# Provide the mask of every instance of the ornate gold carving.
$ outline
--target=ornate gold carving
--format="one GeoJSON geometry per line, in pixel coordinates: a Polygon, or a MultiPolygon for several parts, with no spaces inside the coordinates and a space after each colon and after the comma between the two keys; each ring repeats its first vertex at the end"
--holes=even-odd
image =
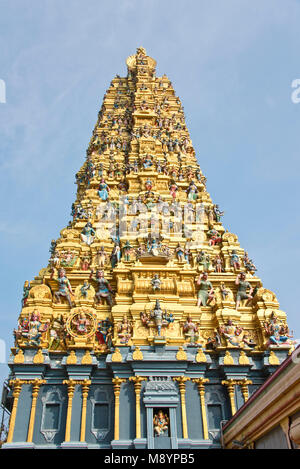
{"type": "Polygon", "coordinates": [[[119,348],[116,348],[111,358],[112,362],[122,362],[122,355],[119,348]]]}
{"type": "Polygon", "coordinates": [[[207,359],[205,354],[204,353],[202,348],[199,348],[196,355],[196,362],[199,363],[203,363],[207,362],[207,359]]]}
{"type": "Polygon", "coordinates": [[[240,353],[239,360],[239,364],[242,365],[249,365],[250,363],[249,359],[246,354],[245,351],[241,351],[240,353]]]}
{"type": "Polygon", "coordinates": [[[69,365],[73,365],[77,364],[77,359],[76,352],[73,350],[71,350],[69,356],[67,357],[66,364],[69,365]]]}
{"type": "Polygon", "coordinates": [[[276,355],[274,351],[271,350],[270,352],[269,359],[269,361],[268,359],[270,365],[279,365],[280,363],[279,359],[276,355]]]}
{"type": "Polygon", "coordinates": [[[20,349],[16,355],[15,355],[14,359],[14,363],[17,364],[23,364],[25,359],[24,357],[24,353],[23,350],[20,349]]]}
{"type": "Polygon", "coordinates": [[[229,351],[228,350],[225,352],[224,361],[224,365],[232,365],[234,364],[234,360],[229,351]]]}
{"type": "Polygon", "coordinates": [[[92,358],[91,354],[89,350],[86,350],[86,351],[83,357],[82,356],[81,364],[84,365],[91,365],[93,361],[92,358]]]}
{"type": "Polygon", "coordinates": [[[180,346],[176,355],[176,359],[179,360],[187,360],[187,355],[182,346],[180,346]]]}
{"type": "Polygon", "coordinates": [[[143,354],[141,350],[140,351],[140,347],[136,346],[135,350],[134,351],[132,356],[133,358],[133,360],[141,360],[139,361],[143,360],[143,354]]]}
{"type": "Polygon", "coordinates": [[[44,362],[44,357],[41,349],[40,348],[33,358],[33,363],[36,364],[43,364],[44,362]]]}

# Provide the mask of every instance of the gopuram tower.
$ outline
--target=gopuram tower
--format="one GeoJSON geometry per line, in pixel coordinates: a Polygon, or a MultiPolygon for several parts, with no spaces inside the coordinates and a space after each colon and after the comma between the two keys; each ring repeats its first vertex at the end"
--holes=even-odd
{"type": "Polygon", "coordinates": [[[71,209],[72,220],[51,243],[49,264],[31,281],[25,281],[21,313],[14,333],[15,342],[9,362],[10,371],[5,403],[11,413],[8,437],[3,448],[161,448],[220,448],[221,422],[228,420],[291,352],[294,346],[286,323],[286,314],[281,310],[275,294],[264,287],[247,252],[240,246],[237,235],[229,232],[222,225],[222,211],[211,199],[187,129],[182,105],[167,77],[155,77],[155,60],[147,55],[145,49],[141,48],[127,60],[128,77],[115,76],[107,90],[88,148],[85,162],[76,175],[77,197],[71,209]]]}

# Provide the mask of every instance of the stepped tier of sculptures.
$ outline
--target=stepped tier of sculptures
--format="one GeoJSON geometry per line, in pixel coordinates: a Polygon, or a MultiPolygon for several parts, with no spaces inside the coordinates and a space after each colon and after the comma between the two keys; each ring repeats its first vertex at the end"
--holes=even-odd
{"type": "Polygon", "coordinates": [[[71,208],[71,221],[51,243],[49,264],[31,282],[25,281],[19,323],[14,332],[15,340],[14,354],[20,354],[24,348],[44,348],[54,353],[82,348],[99,353],[107,353],[116,347],[149,345],[161,341],[168,345],[200,347],[212,353],[221,349],[237,347],[258,353],[268,348],[292,348],[294,344],[286,322],[286,314],[281,311],[275,294],[264,287],[256,274],[257,269],[249,255],[240,245],[236,235],[225,230],[222,223],[223,212],[218,205],[213,203],[206,187],[206,180],[200,168],[186,125],[183,107],[167,76],[156,77],[155,71],[156,61],[148,56],[143,48],[139,48],[136,54],[127,59],[128,74],[124,79],[116,75],[105,94],[83,166],[76,175],[77,197],[71,208]]]}

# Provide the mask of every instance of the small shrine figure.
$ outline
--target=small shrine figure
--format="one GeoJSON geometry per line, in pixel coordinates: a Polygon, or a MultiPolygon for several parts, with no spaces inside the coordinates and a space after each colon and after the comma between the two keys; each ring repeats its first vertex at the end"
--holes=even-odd
{"type": "Polygon", "coordinates": [[[247,300],[246,305],[246,307],[253,298],[252,294],[253,290],[253,289],[248,281],[246,281],[246,274],[242,271],[239,275],[238,273],[235,283],[238,287],[238,289],[236,297],[236,310],[237,310],[240,304],[241,300],[247,300]],[[247,293],[247,290],[249,290],[249,293],[247,293]]]}
{"type": "Polygon", "coordinates": [[[29,294],[30,288],[30,283],[27,279],[24,283],[23,290],[23,296],[21,301],[22,307],[25,307],[29,294]]]}
{"type": "Polygon", "coordinates": [[[195,344],[198,342],[199,336],[198,324],[194,323],[192,318],[189,314],[186,321],[183,326],[183,332],[185,336],[186,340],[188,340],[191,344],[195,344]]]}
{"type": "Polygon", "coordinates": [[[184,251],[184,258],[187,264],[191,264],[190,263],[192,257],[191,252],[189,248],[185,248],[184,251]]]}
{"type": "Polygon", "coordinates": [[[159,254],[159,243],[157,239],[156,238],[152,238],[150,237],[147,242],[147,251],[154,256],[158,256],[159,254]]]}
{"type": "MultiPolygon", "coordinates": [[[[54,295],[57,301],[57,302],[61,303],[61,297],[66,298],[69,304],[70,308],[74,307],[70,295],[73,295],[73,293],[71,285],[67,277],[64,269],[60,268],[58,272],[58,276],[56,280],[58,284],[59,289],[54,295]]],[[[53,271],[52,270],[51,278],[52,280],[53,275],[53,271]]]]}
{"type": "Polygon", "coordinates": [[[267,346],[275,345],[276,346],[289,345],[293,345],[297,342],[289,340],[294,336],[289,334],[289,330],[287,325],[283,323],[279,323],[278,318],[273,311],[268,321],[264,323],[265,332],[268,338],[267,346]]]}
{"type": "Polygon", "coordinates": [[[54,240],[52,240],[51,243],[49,251],[51,255],[51,257],[54,253],[56,249],[57,242],[54,240]]]}
{"type": "Polygon", "coordinates": [[[49,332],[49,343],[48,348],[54,350],[56,350],[62,341],[64,341],[65,323],[62,315],[58,316],[58,317],[53,319],[49,332]]]}
{"type": "Polygon", "coordinates": [[[121,323],[119,323],[117,330],[117,334],[121,344],[128,344],[132,336],[133,326],[132,328],[132,323],[128,321],[127,315],[125,314],[121,323]]]}
{"type": "Polygon", "coordinates": [[[247,271],[253,273],[257,270],[253,262],[249,257],[247,252],[245,252],[244,255],[243,259],[244,265],[247,271]]]}
{"type": "MultiPolygon", "coordinates": [[[[95,295],[95,299],[96,299],[98,303],[102,304],[102,299],[105,299],[109,306],[113,307],[112,287],[111,289],[110,283],[106,280],[104,276],[104,272],[101,270],[97,270],[96,272],[96,276],[94,280],[98,285],[98,290],[95,295]]],[[[93,272],[92,270],[90,277],[91,278],[92,278],[93,272]]]]}
{"type": "Polygon", "coordinates": [[[234,269],[236,271],[240,270],[241,266],[240,259],[235,249],[234,251],[233,249],[230,260],[230,264],[234,269]]]}
{"type": "Polygon", "coordinates": [[[213,264],[215,268],[215,272],[220,273],[224,272],[223,271],[223,262],[221,257],[219,256],[221,255],[216,255],[216,256],[213,260],[213,264]]]}
{"type": "Polygon", "coordinates": [[[96,259],[97,266],[101,267],[99,268],[104,268],[106,263],[107,258],[107,254],[105,251],[104,246],[101,246],[100,249],[97,250],[96,259]]]}
{"type": "Polygon", "coordinates": [[[77,333],[83,335],[88,333],[89,332],[90,320],[88,320],[85,314],[86,313],[80,312],[82,313],[77,314],[72,321],[72,325],[74,326],[77,333]]]}
{"type": "Polygon", "coordinates": [[[147,179],[145,183],[145,187],[148,192],[151,191],[151,190],[153,186],[153,184],[151,180],[149,179],[147,179]]]}
{"type": "Polygon", "coordinates": [[[196,263],[203,268],[204,271],[208,271],[210,267],[210,258],[209,254],[206,254],[202,249],[201,251],[197,253],[196,259],[196,263]]]}
{"type": "Polygon", "coordinates": [[[184,250],[180,244],[179,242],[176,248],[175,247],[175,251],[177,255],[177,257],[179,262],[184,262],[184,250]]]}
{"type": "Polygon", "coordinates": [[[218,204],[215,204],[213,208],[215,220],[216,222],[220,222],[221,220],[221,218],[224,214],[224,212],[220,211],[218,204]]]}
{"type": "Polygon", "coordinates": [[[27,338],[26,345],[31,346],[38,347],[41,345],[41,341],[42,335],[48,330],[49,322],[42,325],[40,317],[40,313],[35,309],[32,313],[29,320],[25,330],[21,332],[22,337],[27,338]]]}
{"type": "Polygon", "coordinates": [[[214,299],[214,290],[212,285],[210,281],[208,281],[208,274],[204,271],[199,277],[197,281],[197,283],[199,286],[198,297],[198,301],[197,306],[200,307],[201,305],[206,306],[214,299]]]}
{"type": "Polygon", "coordinates": [[[209,349],[215,350],[216,349],[221,345],[221,341],[220,336],[218,331],[214,331],[213,334],[213,336],[208,337],[206,345],[206,348],[209,349]]]}
{"type": "Polygon", "coordinates": [[[228,319],[227,323],[219,328],[219,332],[222,337],[226,340],[227,345],[230,345],[234,347],[240,347],[243,343],[244,331],[242,327],[234,325],[232,320],[228,319]]]}
{"type": "Polygon", "coordinates": [[[170,186],[169,188],[170,190],[170,194],[172,197],[174,202],[174,199],[175,201],[177,195],[178,187],[174,181],[170,186]]]}
{"type": "Polygon", "coordinates": [[[98,193],[99,197],[104,201],[108,200],[109,196],[109,187],[106,183],[103,177],[100,182],[98,193]]]}
{"type": "Polygon", "coordinates": [[[169,421],[167,414],[164,414],[162,410],[159,410],[157,414],[154,415],[153,421],[154,429],[154,433],[156,437],[159,437],[163,435],[168,435],[169,421]]]}
{"type": "Polygon", "coordinates": [[[158,274],[155,274],[151,281],[152,288],[154,292],[159,291],[160,291],[161,287],[161,281],[158,274]]]}
{"type": "Polygon", "coordinates": [[[207,234],[209,238],[209,244],[210,246],[214,246],[221,243],[222,242],[222,238],[219,232],[214,228],[213,228],[207,232],[207,234]]]}
{"type": "Polygon", "coordinates": [[[192,181],[189,186],[187,190],[188,196],[188,200],[192,201],[197,200],[198,196],[197,194],[198,190],[197,187],[193,181],[192,181]]]}
{"type": "Polygon", "coordinates": [[[229,294],[229,291],[227,290],[224,282],[221,282],[220,287],[220,289],[223,301],[226,301],[229,294]]]}
{"type": "Polygon", "coordinates": [[[90,267],[90,259],[87,257],[83,258],[83,259],[81,263],[81,270],[86,271],[88,271],[90,267]]]}
{"type": "Polygon", "coordinates": [[[115,243],[110,257],[111,265],[112,268],[115,268],[118,263],[120,262],[121,258],[121,249],[118,243],[115,243]]]}
{"type": "Polygon", "coordinates": [[[89,246],[94,242],[95,238],[95,231],[93,227],[92,226],[91,222],[87,222],[87,223],[83,229],[82,228],[81,235],[80,235],[83,242],[87,244],[89,246]]]}
{"type": "Polygon", "coordinates": [[[123,249],[123,255],[124,261],[128,261],[129,262],[131,261],[132,247],[132,246],[128,240],[127,240],[125,244],[122,249],[123,249]]]}
{"type": "Polygon", "coordinates": [[[158,336],[161,337],[161,331],[162,327],[168,327],[170,323],[174,322],[174,319],[173,314],[167,312],[166,310],[164,311],[161,309],[159,300],[157,298],[154,309],[150,311],[150,313],[141,312],[141,320],[144,326],[151,327],[152,320],[154,322],[156,329],[157,327],[158,336]]]}
{"type": "Polygon", "coordinates": [[[146,156],[143,160],[142,162],[144,169],[148,169],[149,168],[153,165],[151,156],[150,155],[146,155],[146,156]]]}
{"type": "Polygon", "coordinates": [[[209,227],[212,228],[214,224],[215,219],[213,210],[211,206],[207,208],[206,211],[208,222],[209,227]]]}
{"type": "Polygon", "coordinates": [[[81,295],[84,299],[86,299],[88,294],[89,288],[90,290],[90,285],[86,279],[80,289],[81,295]]]}
{"type": "Polygon", "coordinates": [[[104,346],[104,349],[106,346],[109,350],[110,349],[112,345],[112,341],[113,325],[109,318],[107,317],[106,319],[98,322],[96,333],[96,338],[100,346],[104,346]]]}

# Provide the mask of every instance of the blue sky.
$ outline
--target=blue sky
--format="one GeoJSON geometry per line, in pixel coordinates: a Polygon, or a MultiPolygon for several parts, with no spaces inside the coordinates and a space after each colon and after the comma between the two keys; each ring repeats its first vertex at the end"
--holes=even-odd
{"type": "MultiPolygon", "coordinates": [[[[292,102],[292,81],[300,77],[299,49],[300,2],[296,0],[139,0],[88,0],[84,2],[76,0],[0,0],[0,79],[6,83],[6,104],[0,103],[0,187],[1,205],[0,232],[1,259],[0,336],[7,344],[7,355],[13,343],[12,330],[17,324],[24,280],[33,278],[48,262],[50,242],[68,222],[71,205],[75,198],[74,175],[84,161],[86,149],[106,90],[115,74],[126,75],[125,59],[141,45],[158,61],[157,75],[167,74],[184,105],[188,127],[202,169],[208,180],[207,186],[212,198],[225,211],[224,226],[239,236],[240,243],[254,260],[265,287],[276,292],[282,308],[288,315],[288,322],[296,338],[300,338],[298,302],[299,231],[300,227],[299,202],[300,171],[299,152],[300,105],[292,102]]],[[[0,380],[7,376],[7,367],[0,363],[0,380]]]]}

